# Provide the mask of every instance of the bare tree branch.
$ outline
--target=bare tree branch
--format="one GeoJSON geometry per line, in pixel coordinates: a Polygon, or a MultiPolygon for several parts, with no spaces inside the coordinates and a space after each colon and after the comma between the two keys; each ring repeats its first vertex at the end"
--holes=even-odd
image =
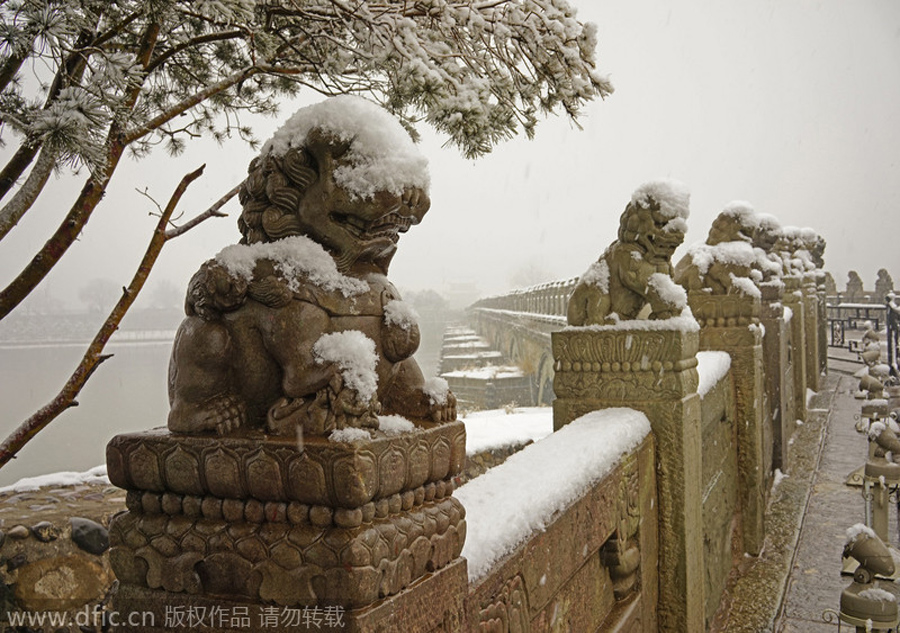
{"type": "Polygon", "coordinates": [[[205,165],[184,176],[164,209],[142,260],[129,286],[123,289],[122,295],[95,336],[79,364],[56,397],[26,420],[0,444],[0,468],[10,461],[31,439],[64,411],[77,405],[77,398],[86,383],[99,365],[111,356],[102,354],[104,348],[143,287],[165,243],[169,238],[166,228],[177,205],[188,186],[202,175],[205,165]]]}
{"type": "Polygon", "coordinates": [[[184,224],[179,226],[174,226],[166,231],[166,238],[171,239],[179,236],[190,230],[211,217],[225,217],[228,215],[220,211],[221,207],[223,206],[236,195],[240,189],[241,185],[239,184],[225,194],[205,211],[184,224]]]}

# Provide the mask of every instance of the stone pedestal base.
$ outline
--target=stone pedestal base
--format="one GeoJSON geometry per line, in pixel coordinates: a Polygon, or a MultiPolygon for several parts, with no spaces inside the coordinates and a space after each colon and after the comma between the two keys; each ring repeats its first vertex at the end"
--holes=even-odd
{"type": "Polygon", "coordinates": [[[458,558],[441,569],[425,575],[400,593],[363,608],[347,609],[339,605],[319,605],[304,607],[286,607],[173,593],[129,585],[121,586],[114,603],[117,630],[130,633],[253,633],[260,631],[271,633],[301,633],[314,631],[318,633],[388,633],[396,631],[411,631],[453,633],[463,630],[464,601],[467,591],[466,560],[458,558]]]}
{"type": "Polygon", "coordinates": [[[340,608],[348,612],[371,606],[454,562],[460,555],[465,536],[464,509],[452,495],[454,478],[461,472],[465,457],[464,425],[457,422],[439,425],[424,422],[412,432],[339,443],[315,436],[303,442],[251,433],[238,437],[182,436],[159,430],[115,437],[106,449],[111,482],[128,490],[128,512],[115,516],[110,526],[110,561],[122,587],[115,608],[123,613],[143,610],[129,600],[150,595],[161,606],[235,604],[266,608],[340,608]]]}

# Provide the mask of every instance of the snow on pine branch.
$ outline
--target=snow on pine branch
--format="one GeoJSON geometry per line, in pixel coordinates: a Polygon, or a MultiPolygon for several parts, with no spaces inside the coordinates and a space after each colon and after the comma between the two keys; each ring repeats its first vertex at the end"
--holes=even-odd
{"type": "MultiPolygon", "coordinates": [[[[597,72],[594,58],[596,27],[578,22],[573,8],[563,0],[524,0],[480,4],[447,0],[433,0],[389,9],[364,3],[348,7],[334,3],[327,8],[317,5],[319,17],[333,11],[342,23],[342,31],[331,35],[344,44],[335,50],[339,69],[352,67],[354,76],[366,78],[362,84],[379,85],[372,94],[392,111],[411,121],[417,112],[472,157],[489,151],[495,143],[522,130],[531,135],[537,122],[537,114],[559,109],[576,118],[585,102],[611,94],[613,88],[607,78],[597,72]]],[[[295,14],[312,15],[312,7],[303,12],[296,8],[295,14]]],[[[285,3],[298,8],[300,3],[285,3]]]]}
{"type": "Polygon", "coordinates": [[[586,102],[612,93],[611,83],[596,69],[596,27],[579,22],[567,0],[510,0],[496,4],[441,0],[407,3],[334,2],[330,0],[278,0],[261,4],[250,0],[182,0],[150,4],[140,1],[57,3],[12,1],[0,4],[0,47],[13,73],[0,94],[0,116],[9,124],[0,131],[18,135],[29,144],[55,138],[61,161],[88,164],[93,170],[105,165],[111,126],[117,121],[124,129],[130,153],[142,157],[161,142],[174,154],[191,138],[205,134],[222,141],[235,135],[255,144],[252,129],[239,121],[242,112],[274,114],[281,99],[308,87],[327,95],[350,93],[365,95],[383,105],[409,128],[424,120],[446,135],[470,158],[488,152],[498,142],[522,131],[531,136],[541,114],[561,111],[576,119],[586,102]],[[92,125],[80,125],[61,115],[73,105],[92,125]],[[36,67],[46,67],[50,73],[39,81],[30,81],[36,67]],[[103,111],[93,111],[79,93],[89,95],[103,111]]]}

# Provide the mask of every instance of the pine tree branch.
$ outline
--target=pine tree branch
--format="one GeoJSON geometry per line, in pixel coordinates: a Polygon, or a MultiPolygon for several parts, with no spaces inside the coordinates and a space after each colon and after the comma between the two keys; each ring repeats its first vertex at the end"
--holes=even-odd
{"type": "Polygon", "coordinates": [[[22,217],[31,207],[46,183],[56,163],[57,154],[44,145],[36,162],[24,184],[18,189],[10,201],[0,209],[0,241],[2,241],[9,232],[19,221],[22,217]]]}
{"type": "MultiPolygon", "coordinates": [[[[118,123],[114,122],[110,128],[106,141],[107,152],[105,168],[102,173],[91,175],[75,202],[61,224],[42,248],[20,273],[0,294],[0,321],[4,318],[39,284],[65,253],[78,236],[105,193],[106,188],[123,154],[126,144],[122,142],[122,131],[118,123]]],[[[137,61],[144,68],[148,63],[160,31],[159,23],[150,23],[142,35],[137,61]]],[[[122,105],[122,113],[133,110],[141,90],[141,85],[135,85],[126,96],[122,105]]]]}
{"type": "Polygon", "coordinates": [[[114,25],[104,32],[100,34],[90,43],[90,47],[101,47],[107,42],[119,34],[142,15],[143,15],[143,11],[137,11],[130,14],[119,23],[114,25]]]}
{"type": "Polygon", "coordinates": [[[23,51],[12,54],[4,60],[2,66],[0,66],[0,91],[4,90],[13,80],[24,62],[32,51],[31,46],[25,51],[23,46],[23,51]]]}
{"type": "Polygon", "coordinates": [[[209,34],[190,39],[162,53],[151,62],[147,69],[148,73],[153,71],[162,65],[178,53],[201,44],[240,38],[248,35],[244,30],[236,29],[231,31],[209,34]]]}
{"type": "MultiPolygon", "coordinates": [[[[89,55],[83,52],[82,47],[90,42],[91,33],[84,29],[79,35],[76,44],[76,50],[70,54],[55,75],[42,109],[47,110],[58,97],[63,88],[78,81],[83,75],[86,68],[89,55]]],[[[43,145],[43,141],[33,138],[26,138],[22,143],[17,151],[0,172],[0,200],[7,194],[31,163],[43,145]]],[[[25,214],[27,208],[21,212],[25,214]]]]}
{"type": "Polygon", "coordinates": [[[77,398],[86,383],[100,365],[111,356],[102,354],[105,347],[143,287],[168,237],[166,228],[177,205],[188,186],[202,175],[205,165],[184,176],[163,211],[143,258],[128,287],[123,289],[122,295],[95,336],[77,367],[56,397],[22,423],[0,445],[0,469],[13,458],[23,447],[60,414],[69,408],[77,405],[77,398]]]}
{"type": "Polygon", "coordinates": [[[155,130],[186,111],[192,107],[201,103],[210,97],[235,85],[260,72],[260,68],[256,66],[249,66],[189,96],[139,127],[125,131],[122,136],[122,142],[126,145],[130,144],[155,130]]]}
{"type": "Polygon", "coordinates": [[[30,143],[26,141],[21,144],[17,150],[0,172],[0,200],[4,197],[15,184],[34,159],[43,144],[36,141],[30,143]]]}

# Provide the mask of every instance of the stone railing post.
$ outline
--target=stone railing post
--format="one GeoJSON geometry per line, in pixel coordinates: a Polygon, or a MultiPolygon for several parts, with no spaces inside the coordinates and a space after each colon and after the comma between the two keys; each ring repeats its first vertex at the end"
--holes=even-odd
{"type": "Polygon", "coordinates": [[[175,614],[204,614],[204,624],[220,631],[264,630],[278,633],[299,630],[300,623],[283,615],[309,608],[340,618],[346,631],[431,630],[460,631],[467,585],[466,563],[460,556],[465,536],[464,509],[452,495],[454,477],[461,472],[465,458],[465,434],[462,422],[439,424],[425,423],[410,432],[345,442],[310,436],[304,442],[252,432],[236,437],[174,435],[163,429],[114,437],[106,449],[110,481],[127,490],[128,511],[112,518],[110,560],[120,584],[114,607],[120,613],[153,613],[154,626],[128,627],[130,632],[191,631],[197,628],[175,614]],[[268,624],[259,624],[268,613],[268,624]]]}
{"type": "Polygon", "coordinates": [[[784,308],[782,302],[783,284],[778,281],[761,284],[762,300],[760,321],[764,328],[763,345],[764,369],[764,390],[767,395],[772,428],[773,452],[772,467],[786,470],[788,458],[788,441],[795,427],[793,388],[793,373],[785,373],[791,371],[787,349],[788,331],[784,319],[784,308]]]}
{"type": "Polygon", "coordinates": [[[818,270],[816,274],[816,281],[817,285],[816,289],[817,299],[818,317],[817,326],[819,354],[819,376],[827,374],[828,331],[827,308],[827,299],[826,276],[822,270],[818,270]]]}
{"type": "Polygon", "coordinates": [[[734,396],[741,512],[741,527],[744,551],[756,556],[761,551],[765,534],[764,519],[767,492],[772,470],[773,439],[764,386],[762,332],[759,319],[761,305],[760,298],[746,295],[710,295],[703,293],[690,293],[688,300],[692,311],[700,324],[700,349],[724,351],[730,355],[734,396]]]}
{"type": "Polygon", "coordinates": [[[553,386],[558,398],[554,401],[554,426],[556,430],[588,412],[611,407],[627,407],[643,412],[650,421],[658,446],[657,457],[659,520],[659,630],[677,632],[704,630],[705,582],[702,515],[700,401],[697,391],[698,377],[696,369],[699,338],[694,320],[680,319],[642,322],[646,329],[626,329],[616,326],[570,328],[552,334],[552,343],[556,372],[553,386]],[[693,327],[682,328],[687,323],[693,327]]]}
{"type": "Polygon", "coordinates": [[[819,331],[819,318],[818,297],[815,272],[804,273],[801,290],[803,295],[804,315],[804,323],[805,337],[804,346],[806,358],[806,386],[813,391],[818,391],[820,368],[819,331]]]}
{"type": "Polygon", "coordinates": [[[801,278],[793,276],[787,276],[783,278],[785,286],[783,301],[784,307],[791,311],[791,319],[789,325],[791,332],[790,360],[793,370],[794,412],[795,418],[805,420],[807,416],[807,372],[807,358],[804,348],[807,340],[806,333],[806,326],[805,309],[801,287],[801,278]]]}

